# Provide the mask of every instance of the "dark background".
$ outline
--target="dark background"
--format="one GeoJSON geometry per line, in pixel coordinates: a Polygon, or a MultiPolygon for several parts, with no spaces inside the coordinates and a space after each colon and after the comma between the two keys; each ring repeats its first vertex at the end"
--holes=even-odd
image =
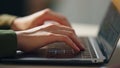
{"type": "Polygon", "coordinates": [[[0,0],[0,14],[10,14],[20,16],[24,16],[25,15],[24,10],[24,0],[0,0]]]}
{"type": "Polygon", "coordinates": [[[42,10],[46,8],[50,8],[52,2],[53,4],[53,1],[51,0],[0,0],[0,14],[9,14],[19,16],[24,16],[29,15],[38,11],[42,10]]]}

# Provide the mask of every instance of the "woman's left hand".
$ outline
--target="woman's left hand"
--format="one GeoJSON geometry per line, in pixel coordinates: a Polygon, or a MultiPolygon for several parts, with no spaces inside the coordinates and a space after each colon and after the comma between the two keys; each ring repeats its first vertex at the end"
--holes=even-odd
{"type": "Polygon", "coordinates": [[[40,11],[28,16],[17,18],[15,19],[11,27],[13,30],[17,31],[24,30],[36,27],[41,25],[44,24],[45,21],[50,21],[48,20],[52,21],[55,21],[62,25],[66,26],[71,27],[71,26],[66,18],[66,17],[63,16],[57,13],[56,13],[49,9],[45,9],[41,11],[40,11]]]}

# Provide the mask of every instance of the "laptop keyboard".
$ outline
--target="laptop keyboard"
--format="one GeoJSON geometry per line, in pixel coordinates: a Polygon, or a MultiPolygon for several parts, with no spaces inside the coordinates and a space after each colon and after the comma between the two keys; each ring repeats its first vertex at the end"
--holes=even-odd
{"type": "Polygon", "coordinates": [[[80,40],[85,47],[85,51],[81,51],[77,56],[77,58],[97,58],[97,57],[94,50],[89,41],[88,38],[80,38],[80,40]]]}
{"type": "Polygon", "coordinates": [[[25,55],[23,52],[22,56],[23,58],[23,53],[25,57],[26,56],[27,57],[28,56],[32,56],[30,57],[35,56],[33,57],[37,56],[43,58],[47,57],[48,58],[84,58],[82,59],[87,58],[96,58],[97,57],[91,45],[90,44],[89,40],[87,39],[89,38],[82,37],[84,38],[80,38],[80,42],[85,46],[85,51],[80,51],[80,53],[76,54],[74,51],[74,50],[69,47],[67,47],[69,46],[64,43],[58,43],[50,44],[47,46],[40,49],[36,52],[28,53],[27,55],[25,52],[25,55]]]}

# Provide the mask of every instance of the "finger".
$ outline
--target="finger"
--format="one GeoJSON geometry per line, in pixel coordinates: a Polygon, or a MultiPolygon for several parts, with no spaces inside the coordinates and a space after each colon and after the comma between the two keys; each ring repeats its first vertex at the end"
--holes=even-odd
{"type": "Polygon", "coordinates": [[[51,12],[51,15],[55,15],[55,16],[52,16],[58,18],[56,19],[57,22],[57,19],[58,19],[58,22],[60,22],[61,24],[63,24],[63,25],[65,24],[68,25],[70,28],[71,26],[69,22],[65,16],[62,16],[62,14],[56,13],[55,12],[51,12]],[[60,20],[60,19],[62,19],[60,20]],[[61,21],[61,20],[63,20],[61,21]],[[63,21],[63,22],[62,22],[63,21]]]}
{"type": "Polygon", "coordinates": [[[65,18],[67,17],[65,17],[60,14],[54,12],[49,9],[44,10],[45,12],[44,17],[44,21],[49,20],[51,20],[56,21],[62,25],[68,26],[71,27],[71,26],[67,19],[65,18]]]}
{"type": "Polygon", "coordinates": [[[64,42],[74,49],[76,52],[79,52],[80,50],[72,40],[67,36],[59,34],[53,34],[51,37],[53,38],[50,40],[57,41],[64,42]]]}
{"type": "Polygon", "coordinates": [[[53,33],[65,35],[69,37],[76,45],[78,47],[79,47],[80,50],[84,50],[84,47],[80,42],[77,37],[73,32],[69,31],[61,30],[57,30],[59,31],[52,31],[53,33]]]}

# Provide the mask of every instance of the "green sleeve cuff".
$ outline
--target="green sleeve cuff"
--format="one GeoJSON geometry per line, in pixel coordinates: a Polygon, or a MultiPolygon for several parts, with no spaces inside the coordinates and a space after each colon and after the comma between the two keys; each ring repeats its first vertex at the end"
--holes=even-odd
{"type": "Polygon", "coordinates": [[[11,57],[16,55],[17,45],[17,37],[14,31],[12,30],[0,30],[0,57],[11,57]]]}
{"type": "Polygon", "coordinates": [[[2,14],[1,16],[0,14],[0,29],[7,29],[5,28],[10,29],[11,26],[16,17],[16,16],[6,14],[2,14]]]}

